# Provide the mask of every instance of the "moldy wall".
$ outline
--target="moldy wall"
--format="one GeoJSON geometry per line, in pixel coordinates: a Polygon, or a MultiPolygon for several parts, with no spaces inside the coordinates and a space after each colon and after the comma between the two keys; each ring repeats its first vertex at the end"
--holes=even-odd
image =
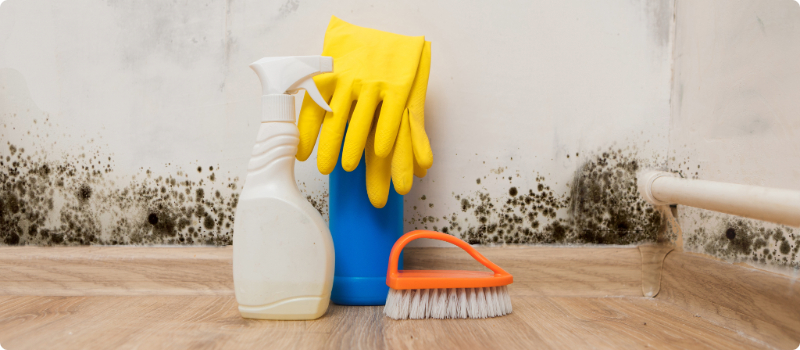
{"type": "MultiPolygon", "coordinates": [[[[670,130],[670,168],[684,177],[787,189],[800,190],[800,76],[800,6],[793,0],[757,1],[678,0],[676,6],[676,32],[670,130]]],[[[679,220],[684,233],[684,246],[686,250],[707,254],[730,261],[739,261],[781,269],[787,267],[797,273],[800,269],[800,230],[698,209],[680,208],[679,220]]]]}
{"type": "MultiPolygon", "coordinates": [[[[405,198],[406,230],[425,228],[445,231],[475,243],[631,244],[653,241],[661,219],[635,192],[635,172],[642,167],[666,167],[668,159],[673,2],[669,0],[555,1],[476,2],[467,5],[459,1],[286,0],[274,1],[231,0],[185,1],[101,1],[7,0],[0,5],[0,128],[2,139],[0,171],[0,242],[9,245],[164,244],[229,244],[237,199],[259,118],[259,82],[247,65],[264,56],[311,55],[320,53],[325,29],[332,14],[356,24],[409,35],[423,35],[434,44],[425,120],[435,155],[435,165],[405,198]]],[[[327,177],[319,174],[313,161],[297,164],[298,185],[325,216],[327,209],[327,177]]]]}

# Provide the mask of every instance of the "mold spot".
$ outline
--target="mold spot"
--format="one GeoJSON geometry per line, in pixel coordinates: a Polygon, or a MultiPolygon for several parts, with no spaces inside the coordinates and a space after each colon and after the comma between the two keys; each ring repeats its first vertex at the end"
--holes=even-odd
{"type": "Polygon", "coordinates": [[[461,207],[463,212],[466,212],[469,208],[470,210],[471,206],[470,202],[466,199],[462,199],[461,202],[461,207]]]}
{"type": "Polygon", "coordinates": [[[326,190],[321,193],[309,194],[306,195],[306,198],[311,204],[320,214],[326,220],[328,216],[328,191],[326,190]]]}
{"type": "Polygon", "coordinates": [[[155,225],[158,224],[158,215],[155,213],[150,213],[148,216],[148,221],[151,225],[155,225]]]}
{"type": "Polygon", "coordinates": [[[12,232],[5,238],[4,243],[5,243],[9,245],[18,245],[20,240],[18,239],[20,238],[18,234],[14,232],[12,232]]]}
{"type": "Polygon", "coordinates": [[[92,194],[92,188],[87,184],[82,184],[78,190],[78,198],[83,202],[87,201],[91,198],[92,194]]]}
{"type": "Polygon", "coordinates": [[[518,191],[516,187],[511,187],[509,190],[509,195],[513,196],[512,197],[517,195],[518,193],[518,191]]]}
{"type": "Polygon", "coordinates": [[[780,245],[780,247],[779,249],[781,253],[782,254],[786,255],[790,253],[791,249],[791,248],[788,242],[784,240],[780,245]]]}
{"type": "Polygon", "coordinates": [[[736,238],[736,230],[733,228],[728,228],[725,232],[725,234],[726,238],[732,241],[736,238]]]}
{"type": "Polygon", "coordinates": [[[476,181],[477,184],[481,184],[481,179],[479,178],[477,178],[476,181]]]}
{"type": "Polygon", "coordinates": [[[210,216],[205,216],[203,223],[204,228],[210,230],[214,228],[215,223],[212,217],[210,216]]]}
{"type": "Polygon", "coordinates": [[[202,168],[203,167],[199,166],[197,168],[198,173],[201,173],[202,172],[202,168]]]}

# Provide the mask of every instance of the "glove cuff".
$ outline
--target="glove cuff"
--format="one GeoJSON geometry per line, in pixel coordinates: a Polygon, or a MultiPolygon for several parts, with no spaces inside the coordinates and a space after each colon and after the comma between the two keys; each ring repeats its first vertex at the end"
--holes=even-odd
{"type": "Polygon", "coordinates": [[[294,96],[286,94],[271,94],[271,95],[262,95],[262,113],[261,122],[290,122],[294,123],[296,119],[295,110],[294,96]]]}

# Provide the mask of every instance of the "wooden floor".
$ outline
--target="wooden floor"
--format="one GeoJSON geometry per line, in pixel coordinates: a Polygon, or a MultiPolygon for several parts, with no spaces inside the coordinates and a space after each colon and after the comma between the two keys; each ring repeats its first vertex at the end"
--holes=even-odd
{"type": "MultiPolygon", "coordinates": [[[[481,248],[481,252],[516,276],[510,288],[514,312],[508,316],[479,320],[392,320],[382,316],[382,307],[349,307],[332,305],[321,319],[310,321],[269,321],[241,319],[232,290],[230,248],[0,248],[0,345],[5,349],[301,349],[329,348],[338,349],[550,349],[742,349],[779,347],[800,339],[798,331],[768,329],[770,337],[780,337],[778,344],[757,335],[766,323],[740,322],[748,310],[738,310],[739,319],[690,308],[692,292],[677,293],[671,289],[664,298],[642,298],[640,257],[637,248],[530,248],[481,248]]],[[[455,248],[407,249],[406,268],[480,268],[467,254],[455,248]]],[[[790,313],[779,322],[795,322],[790,313]]],[[[664,284],[674,283],[667,277],[664,284]]]]}

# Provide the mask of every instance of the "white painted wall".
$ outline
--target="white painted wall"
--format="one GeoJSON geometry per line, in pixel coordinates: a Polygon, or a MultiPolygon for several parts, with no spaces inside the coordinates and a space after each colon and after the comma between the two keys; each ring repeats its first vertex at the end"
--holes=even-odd
{"type": "MultiPolygon", "coordinates": [[[[743,0],[734,2],[721,0],[678,0],[677,4],[670,136],[670,167],[681,171],[685,176],[717,181],[800,190],[800,71],[800,6],[793,0],[743,0]]],[[[799,231],[783,227],[782,240],[774,235],[775,225],[692,209],[683,211],[680,219],[684,232],[687,249],[710,254],[732,260],[763,260],[766,264],[791,265],[800,269],[797,247],[800,243],[799,231]],[[757,249],[738,249],[745,238],[754,243],[761,238],[765,243],[757,249]],[[732,240],[724,235],[730,229],[737,231],[737,237],[732,240]],[[790,249],[788,255],[780,252],[784,240],[790,249]]]]}
{"type": "MultiPolygon", "coordinates": [[[[657,164],[666,164],[669,119],[672,0],[462,2],[458,1],[283,0],[279,1],[102,1],[6,0],[0,8],[0,101],[17,101],[0,105],[2,139],[51,160],[91,152],[113,161],[113,186],[124,186],[150,168],[153,175],[198,181],[209,173],[198,174],[194,168],[215,166],[219,178],[242,179],[259,118],[259,83],[248,64],[264,56],[320,54],[327,22],[332,14],[358,25],[409,35],[425,35],[432,43],[432,69],[426,109],[427,126],[436,160],[427,178],[417,181],[406,202],[407,230],[420,226],[418,218],[458,216],[458,222],[474,224],[477,218],[462,212],[456,195],[469,196],[479,191],[491,194],[498,203],[506,200],[510,186],[535,190],[539,174],[558,196],[566,194],[578,166],[593,154],[615,148],[657,164]]],[[[314,161],[297,164],[297,179],[310,194],[323,199],[328,178],[317,173],[314,161]]],[[[225,181],[207,186],[230,192],[225,181]]],[[[679,118],[691,120],[687,110],[679,118]]]]}

